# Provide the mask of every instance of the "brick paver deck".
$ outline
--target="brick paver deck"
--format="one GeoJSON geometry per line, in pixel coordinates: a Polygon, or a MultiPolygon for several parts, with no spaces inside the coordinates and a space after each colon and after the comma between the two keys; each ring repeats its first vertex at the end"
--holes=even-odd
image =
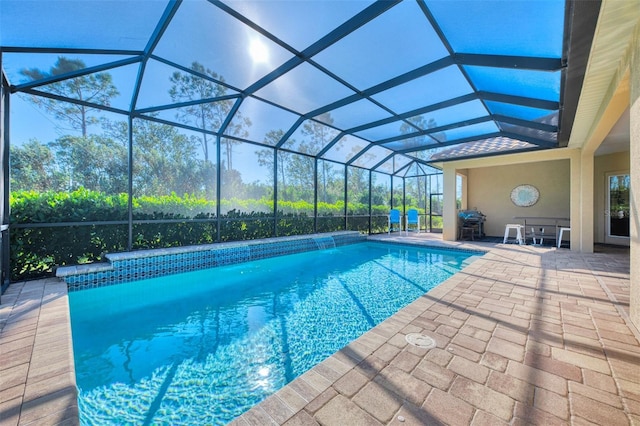
{"type": "MultiPolygon", "coordinates": [[[[449,243],[458,246],[485,249],[489,252],[452,277],[235,420],[233,425],[413,425],[436,424],[466,425],[537,424],[617,425],[640,424],[640,347],[637,330],[628,321],[629,281],[629,252],[580,254],[564,249],[481,243],[449,243]],[[427,350],[406,343],[405,334],[418,332],[434,339],[438,347],[427,350]]],[[[77,415],[67,296],[64,285],[53,279],[12,285],[2,299],[0,314],[0,425],[35,424],[77,424],[77,415]]],[[[447,244],[424,234],[398,238],[405,242],[447,244]]]]}

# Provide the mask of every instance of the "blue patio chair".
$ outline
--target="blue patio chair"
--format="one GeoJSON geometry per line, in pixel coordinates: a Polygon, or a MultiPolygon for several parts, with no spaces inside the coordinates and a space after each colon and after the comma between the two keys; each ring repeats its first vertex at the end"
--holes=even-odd
{"type": "Polygon", "coordinates": [[[398,231],[402,232],[401,231],[402,226],[401,225],[401,218],[400,211],[397,209],[391,209],[388,217],[389,223],[388,233],[390,234],[394,230],[394,226],[396,226],[398,231]]]}
{"type": "Polygon", "coordinates": [[[405,230],[408,236],[410,230],[420,233],[419,217],[417,209],[409,209],[406,215],[406,219],[405,230]]]}

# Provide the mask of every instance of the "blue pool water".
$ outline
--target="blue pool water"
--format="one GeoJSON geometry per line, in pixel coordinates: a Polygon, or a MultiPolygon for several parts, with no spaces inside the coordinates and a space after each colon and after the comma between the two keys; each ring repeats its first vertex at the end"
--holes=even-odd
{"type": "Polygon", "coordinates": [[[460,270],[469,253],[368,242],[330,249],[286,256],[77,292],[69,293],[79,406],[82,424],[225,424],[460,270]]]}

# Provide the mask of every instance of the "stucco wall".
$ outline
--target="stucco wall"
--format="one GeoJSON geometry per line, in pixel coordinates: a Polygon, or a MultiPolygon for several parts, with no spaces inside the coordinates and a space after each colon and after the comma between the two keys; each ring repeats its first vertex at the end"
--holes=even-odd
{"type": "Polygon", "coordinates": [[[570,217],[570,164],[569,160],[555,160],[549,161],[512,165],[468,169],[468,208],[477,209],[486,215],[485,232],[487,236],[500,236],[504,234],[505,224],[515,222],[514,217],[523,216],[550,217],[570,217]],[[539,201],[531,207],[517,207],[511,202],[510,195],[514,187],[522,184],[530,184],[536,187],[540,193],[539,201]]]}
{"type": "Polygon", "coordinates": [[[608,173],[621,172],[628,172],[630,165],[630,152],[625,152],[617,153],[594,157],[594,242],[599,243],[605,243],[606,222],[605,221],[606,197],[606,176],[608,173]]]}

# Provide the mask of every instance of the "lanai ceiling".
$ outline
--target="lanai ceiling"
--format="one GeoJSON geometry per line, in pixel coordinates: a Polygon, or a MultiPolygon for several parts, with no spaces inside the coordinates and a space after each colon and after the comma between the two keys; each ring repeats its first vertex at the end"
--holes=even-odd
{"type": "Polygon", "coordinates": [[[568,143],[598,9],[599,2],[410,0],[400,1],[212,1],[200,0],[170,1],[29,1],[1,0],[0,11],[2,67],[13,91],[94,106],[113,112],[173,124],[186,129],[273,147],[392,174],[427,173],[429,162],[560,147],[568,143]],[[106,105],[87,100],[63,98],[50,87],[54,82],[109,71],[120,94],[106,105]],[[48,69],[61,56],[80,59],[87,68],[28,82],[19,71],[26,68],[48,69]],[[196,123],[185,118],[184,109],[199,104],[228,105],[219,121],[196,123]],[[175,74],[189,77],[196,90],[181,97],[170,91],[175,74]],[[302,128],[311,123],[317,131],[312,142],[302,128]],[[251,123],[241,135],[233,130],[248,119],[251,123]]]}

